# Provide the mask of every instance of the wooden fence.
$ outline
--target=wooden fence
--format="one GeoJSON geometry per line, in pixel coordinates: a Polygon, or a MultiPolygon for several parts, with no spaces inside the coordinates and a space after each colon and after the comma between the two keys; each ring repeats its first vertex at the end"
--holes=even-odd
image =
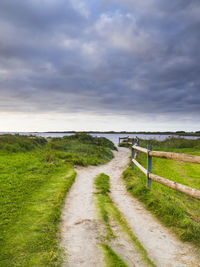
{"type": "Polygon", "coordinates": [[[119,140],[118,145],[123,144],[127,144],[131,145],[133,141],[134,141],[138,142],[136,140],[140,141],[139,140],[137,137],[130,138],[132,137],[126,136],[128,137],[119,137],[119,140]],[[121,142],[122,139],[123,142],[121,142]]]}
{"type": "Polygon", "coordinates": [[[125,137],[119,137],[119,143],[118,144],[122,143],[121,142],[121,140],[126,141],[128,140],[129,142],[129,136],[125,137]]]}
{"type": "Polygon", "coordinates": [[[156,151],[152,151],[152,147],[150,146],[149,145],[147,149],[139,146],[139,142],[138,138],[133,138],[130,140],[129,136],[125,139],[124,137],[123,140],[124,141],[123,143],[131,145],[132,151],[132,167],[133,169],[135,164],[146,176],[147,178],[147,186],[150,187],[151,185],[151,180],[155,181],[163,185],[183,193],[196,199],[200,200],[200,191],[196,189],[178,183],[159,176],[151,173],[152,161],[152,157],[157,157],[167,159],[175,160],[185,162],[195,163],[200,164],[200,156],[186,155],[187,154],[177,153],[168,152],[156,151]],[[137,151],[147,154],[147,169],[145,169],[136,159],[137,151]]]}

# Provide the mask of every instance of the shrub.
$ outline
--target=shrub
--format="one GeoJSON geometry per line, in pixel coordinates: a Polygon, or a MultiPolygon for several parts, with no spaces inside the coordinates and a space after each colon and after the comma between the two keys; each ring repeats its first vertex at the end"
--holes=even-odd
{"type": "Polygon", "coordinates": [[[19,152],[23,152],[30,151],[38,147],[45,145],[47,142],[45,138],[33,136],[26,136],[14,135],[6,134],[8,135],[4,135],[0,136],[0,150],[2,150],[16,153],[19,152]]]}

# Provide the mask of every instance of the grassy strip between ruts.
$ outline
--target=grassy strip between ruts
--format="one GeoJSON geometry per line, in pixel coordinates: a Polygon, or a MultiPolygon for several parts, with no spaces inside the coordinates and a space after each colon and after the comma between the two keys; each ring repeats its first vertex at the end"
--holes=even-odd
{"type": "MultiPolygon", "coordinates": [[[[146,205],[144,206],[153,213],[163,223],[176,233],[181,240],[191,242],[200,248],[200,203],[199,201],[174,190],[168,188],[158,183],[152,181],[151,189],[146,187],[146,177],[136,166],[133,170],[131,167],[124,171],[123,175],[128,191],[146,205]]],[[[200,165],[196,164],[179,162],[165,159],[153,158],[152,161],[152,173],[159,175],[163,177],[200,190],[200,165]]],[[[200,155],[200,140],[187,140],[180,138],[172,138],[161,142],[153,140],[146,141],[144,140],[140,141],[140,146],[145,147],[149,144],[153,144],[153,150],[159,150],[176,152],[196,155],[200,155]]],[[[147,163],[146,154],[138,153],[137,159],[146,169],[147,163]]]]}
{"type": "Polygon", "coordinates": [[[109,140],[101,139],[98,140],[89,136],[80,134],[72,137],[68,137],[52,139],[48,142],[43,138],[5,135],[0,137],[0,266],[4,267],[17,266],[60,266],[62,261],[61,254],[63,253],[59,247],[59,234],[58,224],[60,220],[61,208],[66,194],[71,187],[75,179],[75,173],[73,169],[73,165],[83,165],[104,163],[113,157],[112,151],[113,145],[109,140]]]}
{"type": "Polygon", "coordinates": [[[124,261],[114,252],[110,246],[104,243],[102,243],[101,246],[103,250],[105,259],[106,267],[128,267],[124,261]]]}
{"type": "Polygon", "coordinates": [[[105,239],[109,240],[114,237],[109,221],[109,215],[110,217],[111,215],[121,228],[123,232],[127,234],[129,238],[133,243],[135,245],[136,245],[144,261],[151,266],[155,266],[153,262],[149,259],[146,251],[137,238],[133,233],[130,227],[125,219],[120,212],[113,203],[110,197],[109,196],[110,189],[109,180],[109,176],[103,173],[100,173],[95,179],[94,183],[96,188],[96,192],[95,193],[97,202],[97,206],[101,220],[105,223],[107,231],[107,235],[105,239]]]}

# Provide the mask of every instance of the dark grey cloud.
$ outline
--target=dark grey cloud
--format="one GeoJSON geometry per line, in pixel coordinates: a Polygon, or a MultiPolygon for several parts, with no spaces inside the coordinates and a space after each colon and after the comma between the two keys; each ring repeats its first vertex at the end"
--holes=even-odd
{"type": "Polygon", "coordinates": [[[65,113],[76,112],[102,114],[119,114],[152,117],[163,116],[170,121],[186,117],[199,121],[200,96],[200,2],[180,0],[173,1],[155,0],[148,1],[130,0],[106,1],[99,4],[84,3],[78,0],[65,1],[61,0],[14,0],[0,0],[0,112],[58,112],[65,113]]]}

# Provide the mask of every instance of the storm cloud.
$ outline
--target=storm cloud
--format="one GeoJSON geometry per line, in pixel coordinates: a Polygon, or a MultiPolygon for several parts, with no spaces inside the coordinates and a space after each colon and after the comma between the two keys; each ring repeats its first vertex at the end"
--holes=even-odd
{"type": "Polygon", "coordinates": [[[199,124],[200,105],[200,2],[196,0],[191,1],[181,0],[170,1],[158,0],[141,1],[137,0],[108,0],[104,1],[58,0],[0,0],[0,113],[36,113],[87,114],[95,114],[99,116],[111,115],[142,118],[147,120],[153,117],[155,121],[161,119],[166,121],[189,120],[199,124]]]}

